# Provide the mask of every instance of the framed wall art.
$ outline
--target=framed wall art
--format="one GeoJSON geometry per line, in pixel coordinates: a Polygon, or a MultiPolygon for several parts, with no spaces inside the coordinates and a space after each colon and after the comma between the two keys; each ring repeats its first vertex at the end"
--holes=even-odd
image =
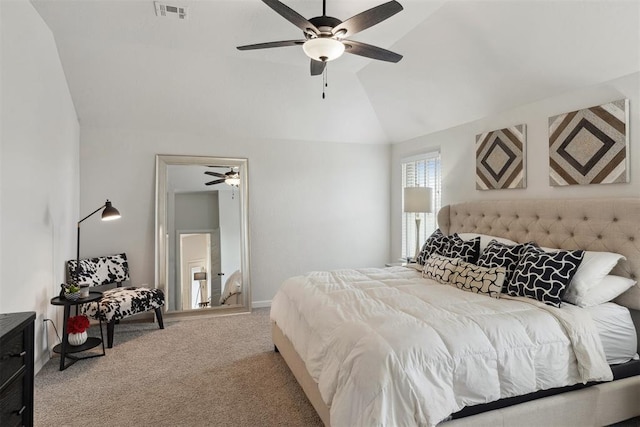
{"type": "Polygon", "coordinates": [[[629,182],[628,150],[629,140],[629,99],[624,99],[555,116],[549,118],[549,182],[551,186],[622,183],[629,182]]]}
{"type": "Polygon", "coordinates": [[[526,188],[526,124],[511,127],[487,132],[476,136],[476,189],[481,190],[526,188]]]}

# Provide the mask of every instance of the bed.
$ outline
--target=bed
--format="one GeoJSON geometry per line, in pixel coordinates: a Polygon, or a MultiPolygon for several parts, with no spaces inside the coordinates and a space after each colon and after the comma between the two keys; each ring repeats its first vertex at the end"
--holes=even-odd
{"type": "MultiPolygon", "coordinates": [[[[306,279],[292,278],[282,286],[289,289],[286,299],[280,290],[272,305],[272,327],[274,343],[326,425],[433,425],[440,423],[445,426],[524,425],[606,425],[640,415],[640,378],[637,367],[612,370],[604,359],[603,339],[594,339],[598,315],[588,314],[586,310],[563,303],[563,310],[538,307],[534,303],[511,298],[494,299],[445,286],[418,286],[420,274],[405,268],[394,267],[387,269],[364,269],[348,271],[311,273],[306,279]],[[539,338],[539,347],[524,354],[513,363],[499,363],[500,369],[493,377],[492,363],[469,356],[470,364],[455,366],[457,378],[463,378],[475,388],[457,390],[447,399],[453,386],[435,375],[424,384],[414,379],[407,380],[398,371],[416,370],[424,360],[413,363],[412,357],[429,342],[431,353],[440,348],[457,361],[466,357],[466,346],[482,350],[486,340],[474,340],[458,334],[458,326],[446,322],[449,317],[456,317],[478,329],[474,336],[520,339],[523,330],[530,334],[528,324],[546,324],[551,336],[539,338]],[[511,384],[504,380],[504,366],[516,371],[538,370],[544,374],[537,384],[511,384]],[[388,299],[402,307],[397,318],[374,324],[388,299]],[[528,395],[528,387],[564,392],[523,402],[519,395],[528,395]],[[478,414],[452,419],[457,413],[495,403],[508,403],[478,414]],[[310,301],[295,301],[304,288],[300,280],[311,280],[315,286],[306,290],[319,295],[310,301]],[[361,305],[352,295],[357,294],[376,294],[376,298],[361,305]],[[318,313],[324,311],[331,314],[321,321],[299,313],[318,313]],[[336,305],[320,292],[323,287],[330,290],[331,298],[339,298],[336,305]],[[486,364],[491,375],[477,377],[473,372],[483,372],[486,364]],[[364,327],[359,317],[366,317],[374,325],[364,327]],[[579,388],[562,388],[564,383],[577,384],[579,388]],[[355,306],[355,313],[343,313],[351,305],[355,306]],[[363,281],[357,291],[352,290],[356,281],[363,281]],[[368,391],[371,382],[379,392],[368,391]],[[428,333],[421,324],[429,320],[428,333]],[[416,332],[405,328],[416,324],[416,332]],[[406,338],[407,334],[412,340],[407,348],[406,338]],[[507,306],[509,314],[499,313],[507,306]],[[500,325],[498,334],[492,325],[500,325]],[[429,336],[434,330],[438,339],[429,336]]],[[[627,257],[616,265],[610,274],[635,280],[640,270],[640,199],[583,199],[562,200],[478,201],[445,206],[438,214],[439,227],[445,233],[476,233],[503,238],[522,243],[533,241],[546,248],[615,252],[627,257]]],[[[637,284],[614,300],[635,323],[636,345],[640,322],[640,288],[637,284]]],[[[499,349],[502,344],[497,340],[489,345],[499,349]]],[[[609,318],[600,323],[617,323],[609,318]]]]}

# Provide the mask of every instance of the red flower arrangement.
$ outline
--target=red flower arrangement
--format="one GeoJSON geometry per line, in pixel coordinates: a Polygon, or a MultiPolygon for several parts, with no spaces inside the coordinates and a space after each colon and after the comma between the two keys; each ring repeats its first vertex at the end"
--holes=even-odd
{"type": "Polygon", "coordinates": [[[67,319],[67,333],[80,333],[84,332],[90,326],[89,319],[84,315],[80,315],[76,316],[72,316],[67,319]]]}

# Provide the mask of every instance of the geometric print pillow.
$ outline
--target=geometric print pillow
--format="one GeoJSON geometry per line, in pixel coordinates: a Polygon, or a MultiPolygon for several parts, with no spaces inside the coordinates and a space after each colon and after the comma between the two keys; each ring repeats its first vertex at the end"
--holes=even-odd
{"type": "Polygon", "coordinates": [[[488,268],[481,267],[464,261],[460,261],[457,266],[455,272],[450,278],[449,283],[453,286],[465,291],[488,295],[494,298],[499,298],[501,294],[506,272],[504,267],[488,268]]]}
{"type": "Polygon", "coordinates": [[[423,245],[419,254],[416,260],[417,264],[424,265],[427,259],[433,254],[439,254],[443,255],[446,249],[449,244],[450,237],[443,234],[440,229],[437,229],[429,236],[423,245]]]}
{"type": "Polygon", "coordinates": [[[520,296],[532,298],[555,307],[560,307],[563,295],[567,285],[571,280],[582,260],[585,252],[581,250],[567,251],[545,252],[540,249],[526,251],[522,256],[507,287],[508,294],[512,296],[520,296]]]}
{"type": "Polygon", "coordinates": [[[521,257],[525,252],[538,247],[534,242],[512,245],[501,243],[495,240],[491,240],[480,256],[477,262],[478,266],[490,268],[501,267],[505,268],[506,272],[505,283],[505,292],[506,290],[506,284],[509,283],[515,269],[519,262],[521,257]]]}
{"type": "Polygon", "coordinates": [[[451,276],[456,272],[456,268],[461,261],[458,259],[453,259],[436,254],[432,254],[426,261],[424,265],[422,277],[434,280],[440,283],[447,284],[450,280],[451,276]]]}
{"type": "Polygon", "coordinates": [[[476,263],[480,254],[480,238],[479,236],[467,241],[465,241],[456,234],[454,232],[454,235],[450,236],[449,244],[441,255],[452,258],[459,258],[463,261],[474,264],[476,263]]]}

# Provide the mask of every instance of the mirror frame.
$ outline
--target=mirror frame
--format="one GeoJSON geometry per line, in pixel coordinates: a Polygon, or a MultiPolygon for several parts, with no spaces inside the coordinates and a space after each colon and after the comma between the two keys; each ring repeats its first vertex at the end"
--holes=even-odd
{"type": "Polygon", "coordinates": [[[237,190],[240,198],[241,232],[241,267],[243,283],[242,302],[242,307],[212,307],[190,310],[181,310],[167,311],[165,304],[164,312],[170,315],[226,314],[251,311],[251,295],[248,205],[248,158],[230,158],[203,156],[167,155],[157,154],[156,159],[156,207],[155,230],[155,287],[163,290],[168,296],[168,236],[166,232],[168,228],[167,223],[167,165],[192,165],[213,166],[218,165],[226,167],[239,167],[241,174],[240,184],[237,190]]]}

